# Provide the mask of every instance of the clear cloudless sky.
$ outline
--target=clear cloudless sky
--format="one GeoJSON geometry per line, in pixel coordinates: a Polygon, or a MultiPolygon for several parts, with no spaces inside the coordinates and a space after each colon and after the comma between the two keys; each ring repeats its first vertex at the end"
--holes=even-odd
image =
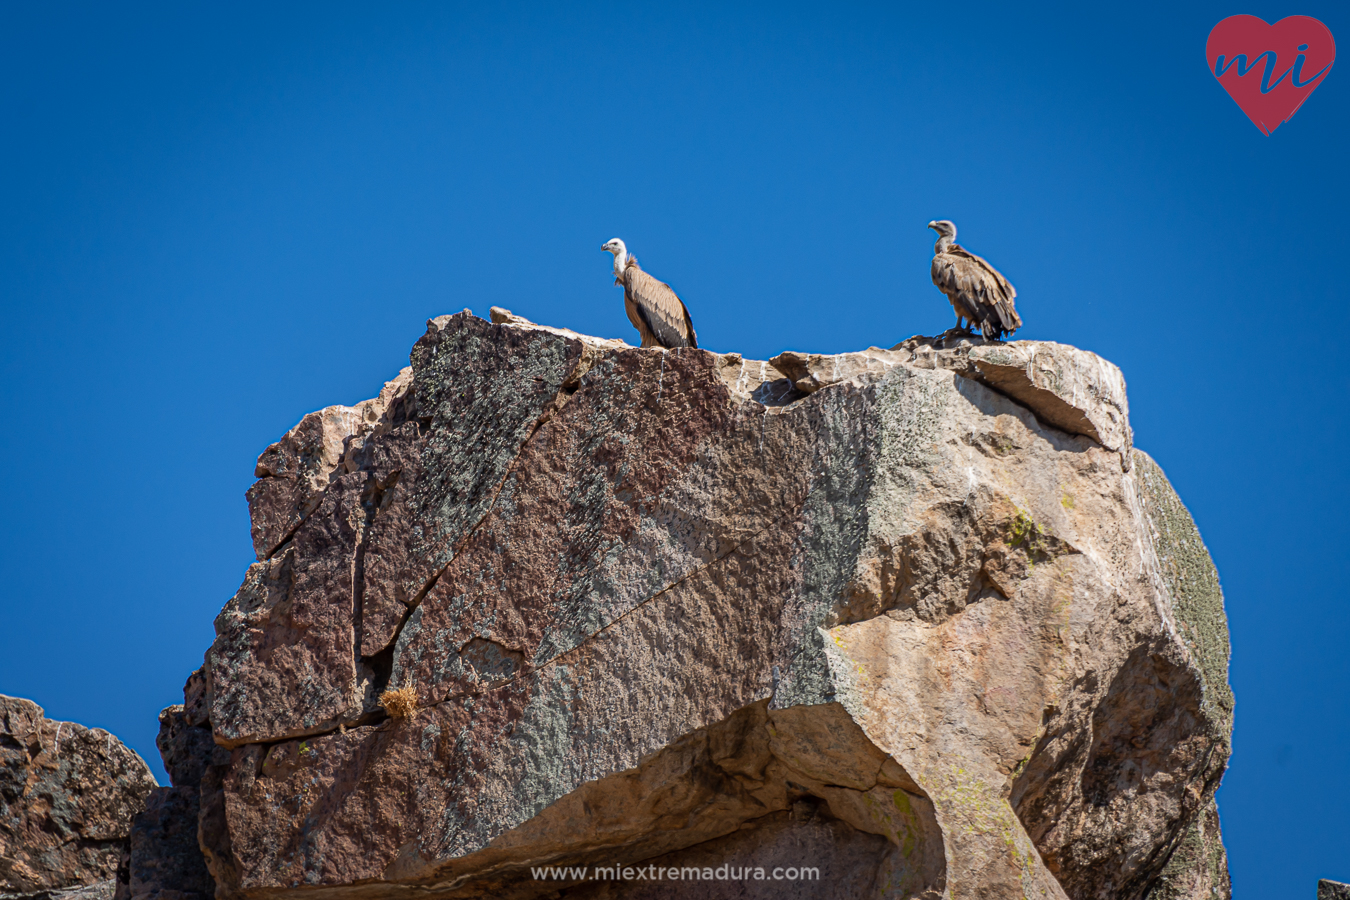
{"type": "Polygon", "coordinates": [[[0,377],[10,456],[0,534],[0,692],[36,699],[50,716],[108,728],[140,752],[164,781],[154,742],[157,710],[174,702],[213,637],[212,621],[252,559],[245,499],[256,456],[309,410],[370,397],[400,369],[429,316],[499,304],[537,321],[635,341],[599,244],[616,235],[688,301],[704,346],[761,359],[787,348],[835,353],[937,332],[952,324],[951,308],[929,283],[933,217],[956,220],[964,243],[996,264],[1018,288],[1025,338],[1069,342],[1115,361],[1127,377],[1136,443],[1159,461],[1196,518],[1222,577],[1232,634],[1237,733],[1219,804],[1238,898],[1309,898],[1319,876],[1350,881],[1350,655],[1347,651],[1347,376],[1350,63],[1335,67],[1290,123],[1263,137],[1207,71],[1203,46],[1211,26],[1230,14],[1317,16],[1350,48],[1350,7],[1343,2],[1225,3],[1189,4],[666,5],[13,3],[0,7],[0,377]]]}

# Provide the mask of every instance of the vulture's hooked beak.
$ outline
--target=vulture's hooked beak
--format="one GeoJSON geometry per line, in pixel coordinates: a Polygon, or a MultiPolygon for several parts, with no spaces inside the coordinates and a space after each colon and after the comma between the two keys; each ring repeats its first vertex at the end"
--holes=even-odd
{"type": "Polygon", "coordinates": [[[930,221],[926,227],[930,229],[936,230],[936,221],[930,221]]]}

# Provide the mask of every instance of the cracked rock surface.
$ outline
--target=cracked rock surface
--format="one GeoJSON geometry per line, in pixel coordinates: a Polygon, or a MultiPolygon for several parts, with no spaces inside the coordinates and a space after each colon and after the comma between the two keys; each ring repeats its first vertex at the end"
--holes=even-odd
{"type": "Polygon", "coordinates": [[[216,621],[216,639],[164,738],[195,794],[158,808],[164,835],[173,811],[196,805],[197,836],[218,897],[705,897],[1116,898],[1229,896],[1214,795],[1228,758],[1233,702],[1227,682],[1228,636],[1217,576],[1192,521],[1156,464],[1131,445],[1124,382],[1116,368],[1092,354],[1059,344],[916,338],[890,349],[829,357],[789,353],[764,362],[690,349],[662,352],[535,325],[496,308],[489,323],[466,313],[431,320],[406,369],[373,402],[311,414],[261,457],[250,501],[258,559],[216,621]],[[410,687],[419,697],[414,715],[389,719],[377,701],[382,690],[410,687]],[[593,878],[595,867],[690,873],[658,879],[593,878]],[[536,878],[537,866],[585,867],[592,877],[536,878]],[[818,880],[773,881],[779,867],[817,868],[818,880]],[[723,864],[743,873],[739,880],[715,877],[723,864]]]}
{"type": "Polygon", "coordinates": [[[143,759],[108,732],[46,718],[41,707],[28,700],[0,695],[0,898],[108,900],[134,816],[145,808],[146,798],[157,785],[143,759]]]}

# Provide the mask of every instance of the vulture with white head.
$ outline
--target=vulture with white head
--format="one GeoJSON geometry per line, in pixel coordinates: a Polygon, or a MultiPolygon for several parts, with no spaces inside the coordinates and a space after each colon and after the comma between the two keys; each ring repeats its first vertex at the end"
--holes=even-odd
{"type": "Polygon", "coordinates": [[[642,270],[634,257],[630,256],[623,241],[616,238],[605,243],[601,249],[613,253],[615,282],[624,286],[625,307],[628,317],[641,336],[641,347],[659,347],[664,348],[697,347],[696,336],[687,308],[671,288],[642,270]]]}
{"type": "Polygon", "coordinates": [[[984,337],[989,340],[1001,340],[1005,332],[1011,334],[1021,327],[1022,322],[1015,309],[1016,292],[1012,285],[984,259],[971,253],[955,243],[956,227],[950,220],[930,221],[927,227],[936,231],[938,235],[931,267],[932,283],[947,296],[956,314],[958,327],[965,329],[967,319],[971,325],[978,325],[984,337]]]}

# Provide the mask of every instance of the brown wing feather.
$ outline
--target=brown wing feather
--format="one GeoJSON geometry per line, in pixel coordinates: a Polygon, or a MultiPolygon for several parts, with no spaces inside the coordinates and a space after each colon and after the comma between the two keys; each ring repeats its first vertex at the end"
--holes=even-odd
{"type": "Polygon", "coordinates": [[[996,313],[1001,321],[1004,330],[1010,333],[1020,328],[1022,323],[1015,309],[1016,291],[1007,279],[984,259],[955,244],[949,248],[947,255],[953,257],[954,263],[961,272],[961,279],[967,290],[972,292],[980,305],[996,313]]]}
{"type": "Polygon", "coordinates": [[[978,323],[982,317],[973,297],[965,290],[968,279],[961,272],[956,260],[949,254],[934,255],[931,268],[932,283],[948,297],[957,316],[978,323]]]}
{"type": "Polygon", "coordinates": [[[686,307],[670,287],[644,271],[631,259],[624,271],[625,300],[630,319],[643,337],[642,346],[681,347],[696,347],[696,336],[686,307]]]}

